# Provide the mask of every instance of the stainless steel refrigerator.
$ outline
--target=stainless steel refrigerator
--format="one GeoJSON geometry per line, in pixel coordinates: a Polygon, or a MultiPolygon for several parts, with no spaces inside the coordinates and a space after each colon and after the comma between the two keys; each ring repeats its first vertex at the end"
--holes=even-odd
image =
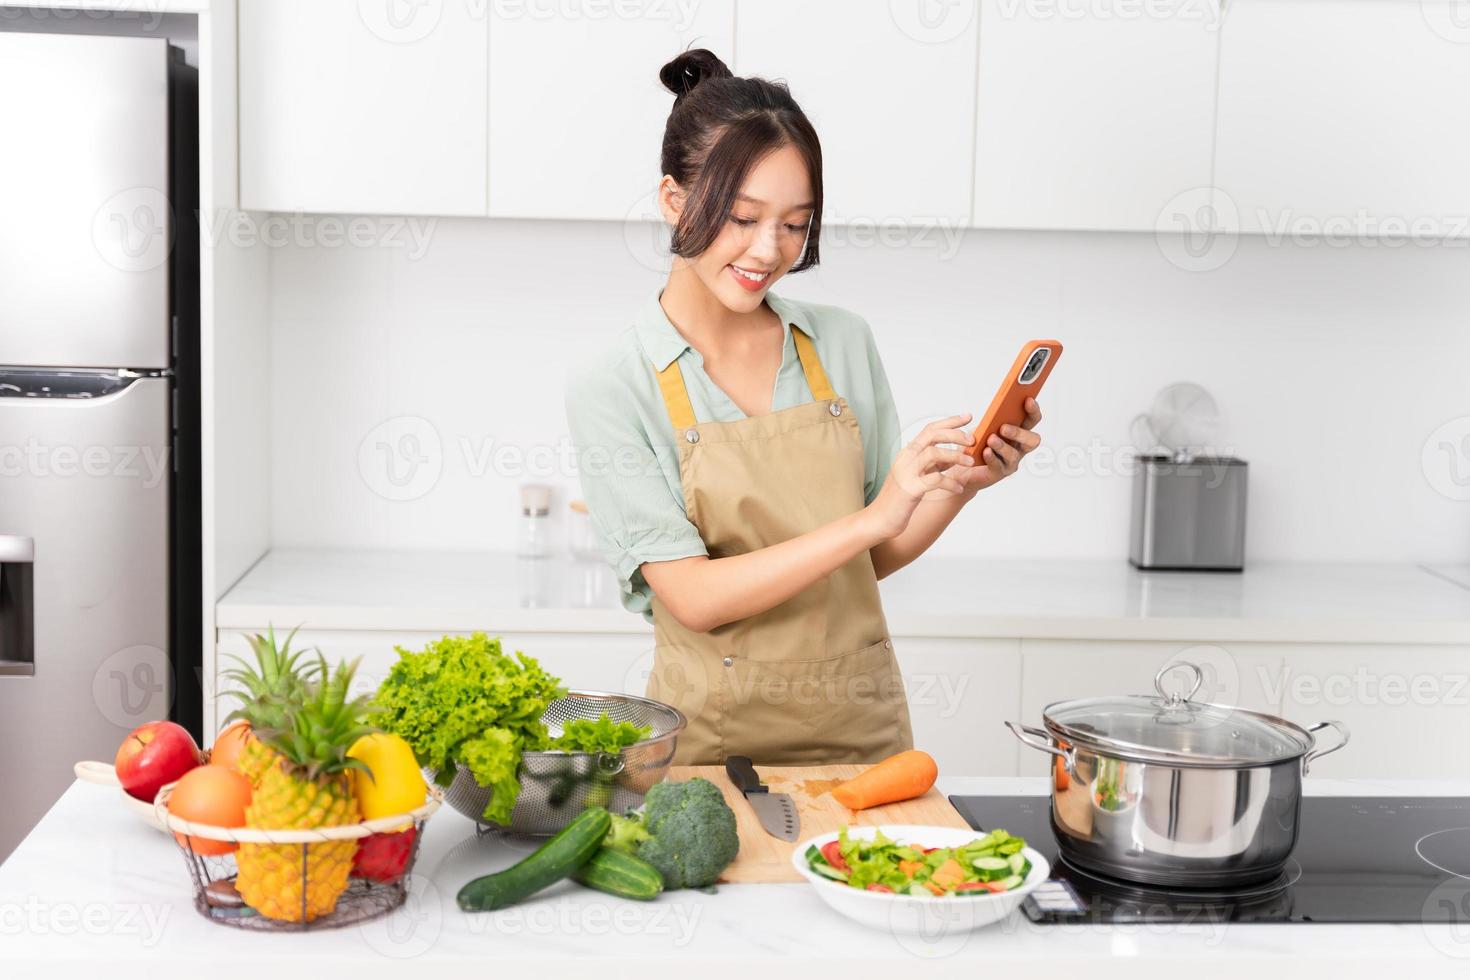
{"type": "Polygon", "coordinates": [[[178,51],[161,38],[0,33],[0,282],[0,792],[0,859],[4,859],[73,779],[72,764],[86,757],[110,761],[125,733],[144,721],[172,716],[199,735],[198,250],[197,78],[178,51]]]}

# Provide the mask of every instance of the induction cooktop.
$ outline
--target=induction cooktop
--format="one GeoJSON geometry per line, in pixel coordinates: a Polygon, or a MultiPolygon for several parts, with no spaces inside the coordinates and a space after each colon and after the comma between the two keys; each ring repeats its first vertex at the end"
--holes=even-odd
{"type": "Polygon", "coordinates": [[[1318,923],[1470,923],[1470,797],[1308,797],[1303,800],[1298,844],[1280,876],[1272,881],[1235,890],[1170,889],[1125,883],[1089,872],[1060,859],[1050,820],[1049,796],[953,796],[951,802],[975,830],[1002,828],[1025,839],[1052,863],[1052,879],[1029,896],[1023,908],[1028,918],[1040,923],[1089,922],[1103,923],[1216,921],[1318,923]]]}

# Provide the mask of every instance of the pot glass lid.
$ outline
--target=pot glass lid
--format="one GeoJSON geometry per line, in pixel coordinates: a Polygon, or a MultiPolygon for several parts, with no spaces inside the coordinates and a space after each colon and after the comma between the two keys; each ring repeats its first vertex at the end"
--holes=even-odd
{"type": "Polygon", "coordinates": [[[1202,671],[1191,663],[1173,662],[1155,676],[1156,696],[1121,696],[1064,701],[1047,707],[1046,724],[1107,754],[1139,757],[1173,764],[1222,765],[1264,765],[1302,756],[1313,746],[1311,736],[1292,724],[1250,710],[1192,701],[1203,680],[1202,671]],[[1192,688],[1165,690],[1165,675],[1184,669],[1193,674],[1192,688]]]}

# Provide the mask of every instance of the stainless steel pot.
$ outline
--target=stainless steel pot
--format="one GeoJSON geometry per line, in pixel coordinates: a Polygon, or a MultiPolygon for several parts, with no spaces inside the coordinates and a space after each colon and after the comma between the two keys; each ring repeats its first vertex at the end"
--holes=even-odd
{"type": "Polygon", "coordinates": [[[1169,887],[1226,888],[1265,881],[1279,874],[1297,841],[1302,779],[1312,761],[1346,746],[1350,733],[1340,721],[1324,721],[1305,729],[1278,717],[1234,707],[1192,701],[1204,678],[1197,665],[1177,661],[1162,668],[1153,681],[1158,696],[1095,698],[1056,702],[1043,709],[1044,730],[1006,721],[1006,725],[1025,745],[1053,755],[1052,824],[1063,857],[1082,868],[1124,880],[1169,887]],[[1165,675],[1179,667],[1191,671],[1195,681],[1187,694],[1164,690],[1165,675]],[[1332,727],[1340,739],[1328,748],[1318,748],[1314,733],[1332,727]]]}

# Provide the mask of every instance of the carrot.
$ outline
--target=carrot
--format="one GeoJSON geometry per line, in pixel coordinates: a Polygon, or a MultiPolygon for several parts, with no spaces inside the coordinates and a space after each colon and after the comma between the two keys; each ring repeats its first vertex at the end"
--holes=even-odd
{"type": "MultiPolygon", "coordinates": [[[[1061,758],[1054,756],[1053,761],[1054,784],[1057,791],[1068,791],[1070,784],[1070,777],[1061,758]]],[[[1059,740],[1059,745],[1064,751],[1070,746],[1064,741],[1059,740]]]]}
{"type": "Polygon", "coordinates": [[[873,766],[852,779],[834,788],[830,793],[839,803],[853,810],[860,810],[888,803],[911,799],[924,795],[933,787],[938,775],[937,765],[929,754],[917,750],[908,750],[892,756],[873,766]]]}

